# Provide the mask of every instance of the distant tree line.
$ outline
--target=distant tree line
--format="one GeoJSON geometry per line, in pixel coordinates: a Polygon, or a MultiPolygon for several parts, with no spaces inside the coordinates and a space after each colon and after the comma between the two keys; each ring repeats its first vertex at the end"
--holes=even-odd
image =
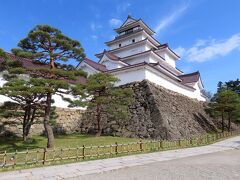
{"type": "Polygon", "coordinates": [[[217,86],[217,92],[212,98],[207,109],[206,110],[212,117],[217,118],[221,118],[222,133],[225,129],[225,121],[227,121],[227,130],[230,131],[231,129],[231,122],[240,122],[240,80],[238,79],[236,80],[232,80],[222,83],[224,82],[219,82],[217,86]]]}

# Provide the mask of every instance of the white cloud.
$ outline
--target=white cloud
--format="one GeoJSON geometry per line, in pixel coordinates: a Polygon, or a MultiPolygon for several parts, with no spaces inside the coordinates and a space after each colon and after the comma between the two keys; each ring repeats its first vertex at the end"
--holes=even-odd
{"type": "Polygon", "coordinates": [[[202,40],[198,40],[192,47],[188,48],[179,47],[175,49],[176,53],[177,53],[185,59],[189,61],[196,62],[204,62],[210,60],[219,56],[225,56],[232,52],[233,50],[238,49],[240,48],[240,33],[238,33],[233,35],[229,38],[224,40],[218,40],[210,38],[211,39],[202,40]]]}
{"type": "Polygon", "coordinates": [[[123,13],[132,5],[128,2],[123,2],[123,3],[118,5],[117,8],[117,13],[123,13]]]}
{"type": "Polygon", "coordinates": [[[93,21],[90,25],[91,30],[94,31],[98,29],[102,28],[102,25],[98,24],[94,22],[93,21]]]}
{"type": "Polygon", "coordinates": [[[170,14],[161,20],[157,25],[154,30],[155,30],[156,33],[160,33],[159,32],[167,27],[176,21],[183,13],[184,12],[186,11],[189,6],[189,3],[184,3],[170,14]]]}
{"type": "Polygon", "coordinates": [[[95,40],[99,39],[97,38],[99,37],[95,35],[91,35],[91,38],[95,40]]]}
{"type": "Polygon", "coordinates": [[[114,18],[110,19],[109,22],[110,26],[114,27],[118,26],[122,24],[122,20],[114,18]]]}

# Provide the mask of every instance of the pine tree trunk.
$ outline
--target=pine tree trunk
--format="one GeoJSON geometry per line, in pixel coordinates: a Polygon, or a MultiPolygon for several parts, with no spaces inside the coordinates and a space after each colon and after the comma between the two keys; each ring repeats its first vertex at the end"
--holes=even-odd
{"type": "Polygon", "coordinates": [[[221,114],[222,124],[222,132],[224,132],[224,112],[222,110],[221,114]]]}
{"type": "Polygon", "coordinates": [[[23,140],[25,143],[28,139],[29,131],[28,126],[29,125],[25,124],[23,126],[23,140]]]}
{"type": "Polygon", "coordinates": [[[231,128],[231,115],[229,111],[228,116],[228,132],[230,132],[231,128]]]}
{"type": "Polygon", "coordinates": [[[27,132],[26,134],[27,129],[27,125],[29,114],[29,109],[28,105],[25,109],[25,111],[23,121],[23,128],[22,126],[23,130],[22,132],[23,140],[25,143],[27,140],[27,132]]]}
{"type": "Polygon", "coordinates": [[[50,125],[50,119],[51,107],[52,95],[53,94],[49,93],[48,92],[47,97],[45,110],[44,119],[44,126],[48,140],[47,144],[47,148],[53,148],[54,146],[54,136],[52,128],[50,125]]]}
{"type": "Polygon", "coordinates": [[[97,137],[101,136],[102,131],[101,122],[101,114],[100,105],[97,105],[96,110],[97,116],[96,114],[97,120],[97,131],[96,135],[97,137]]]}

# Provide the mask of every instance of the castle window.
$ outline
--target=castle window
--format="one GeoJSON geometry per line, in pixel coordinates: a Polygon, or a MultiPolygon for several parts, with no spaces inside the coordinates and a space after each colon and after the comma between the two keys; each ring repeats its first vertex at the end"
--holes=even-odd
{"type": "Polygon", "coordinates": [[[119,47],[121,47],[121,44],[119,44],[119,47]]]}
{"type": "Polygon", "coordinates": [[[135,39],[132,39],[132,43],[136,42],[135,41],[135,39]]]}

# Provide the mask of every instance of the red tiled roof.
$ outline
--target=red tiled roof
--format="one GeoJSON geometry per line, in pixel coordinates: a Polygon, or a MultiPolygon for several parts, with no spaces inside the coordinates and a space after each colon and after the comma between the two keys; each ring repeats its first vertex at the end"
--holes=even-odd
{"type": "Polygon", "coordinates": [[[188,83],[197,82],[199,80],[200,76],[200,75],[199,71],[191,73],[177,76],[183,81],[181,82],[185,84],[188,83]]]}
{"type": "MultiPolygon", "coordinates": [[[[31,60],[33,59],[24,58],[16,56],[13,54],[6,52],[5,51],[6,57],[5,59],[5,57],[1,57],[0,55],[0,63],[1,63],[8,58],[11,60],[16,61],[18,61],[22,63],[23,67],[25,67],[27,69],[32,69],[45,68],[49,68],[50,66],[46,64],[39,63],[35,63],[31,60]]],[[[86,82],[86,78],[82,76],[80,78],[79,76],[76,80],[64,79],[64,78],[61,80],[65,80],[69,82],[70,83],[74,83],[72,84],[79,83],[84,83],[86,82]]]]}
{"type": "Polygon", "coordinates": [[[179,58],[181,57],[178,55],[169,47],[167,43],[164,44],[162,44],[158,46],[158,49],[162,49],[167,48],[174,54],[179,58]]]}
{"type": "Polygon", "coordinates": [[[121,58],[117,56],[110,52],[105,50],[103,54],[107,54],[105,55],[112,60],[119,61],[120,59],[121,58]]]}
{"type": "MultiPolygon", "coordinates": [[[[16,56],[13,54],[6,52],[5,53],[7,58],[9,58],[9,59],[14,61],[18,61],[22,63],[23,67],[31,69],[34,68],[45,68],[43,67],[49,68],[49,65],[44,64],[40,63],[35,63],[31,60],[33,59],[24,58],[16,56]]],[[[0,57],[0,63],[4,61],[5,60],[7,59],[4,57],[0,57]]]]}
{"type": "Polygon", "coordinates": [[[97,70],[105,72],[103,71],[107,71],[107,69],[105,65],[101,64],[87,58],[86,57],[83,61],[92,67],[97,70]]]}

